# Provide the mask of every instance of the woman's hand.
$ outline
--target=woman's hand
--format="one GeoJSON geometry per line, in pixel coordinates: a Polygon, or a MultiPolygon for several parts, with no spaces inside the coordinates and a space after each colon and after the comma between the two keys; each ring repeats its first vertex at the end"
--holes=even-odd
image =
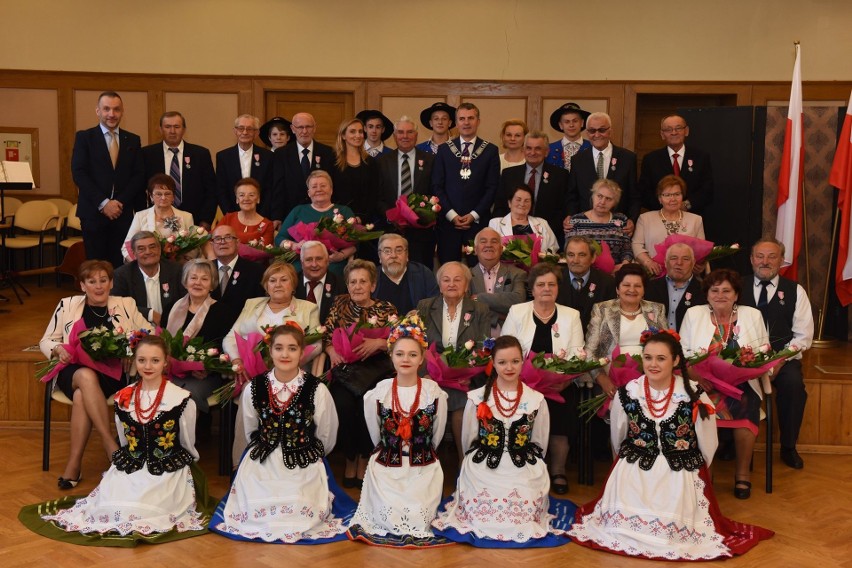
{"type": "Polygon", "coordinates": [[[638,261],[643,267],[647,271],[651,274],[655,276],[659,275],[661,273],[662,269],[661,265],[654,261],[647,253],[643,253],[639,258],[638,261]]]}
{"type": "Polygon", "coordinates": [[[55,358],[58,358],[61,363],[65,364],[70,363],[71,359],[71,354],[61,345],[57,345],[53,350],[53,354],[55,358]]]}
{"type": "Polygon", "coordinates": [[[606,373],[601,372],[597,376],[595,380],[602,389],[604,393],[610,398],[614,397],[617,391],[617,389],[614,384],[606,373]]]}
{"type": "Polygon", "coordinates": [[[382,339],[365,339],[363,343],[356,347],[353,351],[362,361],[368,358],[374,354],[382,350],[387,343],[387,341],[382,339]]]}
{"type": "Polygon", "coordinates": [[[325,351],[329,358],[331,367],[335,367],[340,364],[344,363],[342,357],[338,354],[333,346],[329,345],[325,351]]]}
{"type": "Polygon", "coordinates": [[[574,226],[572,218],[570,215],[565,217],[563,221],[563,229],[566,233],[572,231],[574,226]]]}
{"type": "Polygon", "coordinates": [[[242,385],[247,382],[251,379],[248,374],[243,364],[243,360],[239,358],[232,360],[232,368],[234,369],[235,381],[236,385],[242,385]]]}
{"type": "Polygon", "coordinates": [[[628,237],[632,237],[635,229],[635,225],[633,221],[629,219],[628,220],[624,227],[623,231],[628,237]]]}

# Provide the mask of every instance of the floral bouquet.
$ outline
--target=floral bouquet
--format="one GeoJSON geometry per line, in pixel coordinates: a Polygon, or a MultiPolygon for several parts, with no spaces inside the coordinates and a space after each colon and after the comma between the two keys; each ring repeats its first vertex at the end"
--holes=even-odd
{"type": "Polygon", "coordinates": [[[306,223],[300,222],[289,228],[288,232],[293,239],[299,243],[309,240],[317,240],[324,243],[330,251],[337,252],[361,242],[378,239],[384,231],[373,231],[373,224],[362,225],[353,217],[346,219],[339,213],[338,209],[334,209],[332,217],[324,217],[318,222],[306,223]]]}
{"type": "Polygon", "coordinates": [[[558,354],[530,353],[524,362],[521,372],[520,378],[527,385],[543,394],[547,398],[561,403],[565,400],[560,394],[573,379],[591,370],[600,368],[607,364],[608,360],[604,358],[597,360],[585,360],[583,353],[567,358],[564,349],[558,354]]]}
{"type": "Polygon", "coordinates": [[[798,348],[790,347],[774,352],[769,344],[763,344],[756,350],[749,345],[738,349],[730,348],[723,349],[717,352],[711,352],[704,358],[692,366],[698,374],[712,384],[717,391],[738,400],[742,397],[742,391],[736,387],[752,379],[759,377],[780,364],[784,360],[798,353],[798,348]]]}
{"type": "Polygon", "coordinates": [[[737,242],[730,245],[720,245],[714,246],[705,258],[704,261],[708,262],[736,254],[740,251],[740,246],[737,242]]]}
{"type": "Polygon", "coordinates": [[[165,341],[169,349],[169,358],[168,373],[171,378],[184,378],[187,374],[197,371],[205,371],[224,375],[233,373],[229,356],[215,347],[215,342],[209,342],[205,343],[202,337],[191,338],[184,336],[181,328],[174,336],[167,329],[162,329],[159,334],[165,341]]]}
{"type": "Polygon", "coordinates": [[[470,382],[473,377],[481,373],[490,374],[492,368],[491,351],[494,345],[494,338],[486,338],[479,348],[474,340],[468,340],[462,347],[448,346],[439,354],[437,350],[437,343],[432,343],[426,353],[426,366],[429,376],[441,386],[467,392],[470,387],[470,382]]]}
{"type": "MultiPolygon", "coordinates": [[[[637,354],[620,353],[620,347],[617,345],[612,355],[612,360],[609,371],[609,378],[617,388],[620,388],[643,374],[642,361],[641,356],[637,354]]],[[[595,413],[603,419],[609,410],[612,399],[605,394],[601,394],[581,403],[578,407],[580,411],[580,416],[586,416],[589,421],[595,413]]]]}
{"type": "Polygon", "coordinates": [[[162,250],[164,256],[171,260],[175,260],[192,251],[201,247],[210,240],[211,236],[203,227],[194,225],[186,229],[181,229],[177,232],[165,237],[159,233],[155,233],[160,243],[162,250]]]}
{"type": "Polygon", "coordinates": [[[429,228],[436,224],[437,213],[441,211],[438,197],[412,193],[406,196],[401,196],[396,202],[394,208],[387,210],[386,215],[387,220],[400,229],[411,227],[418,228],[429,228]]]}
{"type": "Polygon", "coordinates": [[[376,316],[372,316],[363,322],[357,322],[345,328],[335,328],[332,332],[332,345],[337,353],[343,360],[347,364],[355,363],[362,358],[353,351],[367,339],[387,339],[390,334],[390,328],[398,321],[398,317],[394,314],[389,317],[386,325],[380,325],[376,316]]]}
{"type": "Polygon", "coordinates": [[[39,363],[35,377],[44,382],[49,382],[64,368],[71,364],[83,365],[117,380],[122,376],[122,360],[132,357],[132,339],[135,334],[148,335],[148,330],[141,330],[137,332],[125,332],[120,326],[111,329],[101,325],[88,330],[82,318],[75,322],[70,331],[68,344],[62,344],[69,353],[72,359],[67,363],[63,363],[58,359],[52,359],[39,363]]]}
{"type": "Polygon", "coordinates": [[[297,245],[291,241],[287,240],[283,241],[279,247],[272,244],[265,244],[262,239],[257,240],[252,240],[247,243],[240,243],[238,247],[238,256],[254,262],[265,263],[272,261],[282,261],[290,263],[299,258],[299,249],[297,245]]]}

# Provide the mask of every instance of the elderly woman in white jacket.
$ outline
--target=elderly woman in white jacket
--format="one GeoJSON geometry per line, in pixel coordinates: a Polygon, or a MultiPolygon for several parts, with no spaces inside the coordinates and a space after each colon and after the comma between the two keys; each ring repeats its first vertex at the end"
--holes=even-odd
{"type": "Polygon", "coordinates": [[[489,222],[489,226],[503,236],[533,235],[542,238],[542,251],[548,250],[556,253],[559,248],[556,236],[545,219],[528,215],[533,207],[534,198],[531,190],[525,185],[519,185],[513,191],[508,202],[510,213],[503,217],[492,218],[489,222]]]}
{"type": "MultiPolygon", "coordinates": [[[[304,331],[315,330],[320,326],[318,305],[308,301],[295,298],[294,293],[298,283],[296,271],[291,264],[284,262],[273,262],[264,272],[261,282],[267,293],[266,297],[249,299],[231,329],[223,340],[223,350],[231,357],[233,364],[241,367],[243,362],[239,356],[236,340],[237,333],[244,338],[254,331],[263,334],[264,327],[277,326],[289,321],[296,322],[304,331]]],[[[252,378],[247,376],[244,370],[237,370],[237,382],[243,382],[252,378]]],[[[322,350],[316,345],[313,352],[314,356],[322,350]]]]}
{"type": "MultiPolygon", "coordinates": [[[[558,267],[549,263],[538,263],[530,271],[528,279],[533,301],[512,305],[502,329],[502,335],[513,335],[520,341],[525,358],[530,352],[541,353],[551,353],[566,358],[580,354],[584,345],[584,338],[579,311],[556,303],[562,272],[558,267]]],[[[569,449],[568,434],[570,418],[573,412],[568,403],[558,403],[547,398],[550,418],[549,456],[550,462],[548,467],[553,491],[559,494],[567,493],[566,463],[569,449]]],[[[561,393],[569,395],[570,386],[561,393]]]]}
{"type": "Polygon", "coordinates": [[[147,194],[153,206],[135,213],[126,237],[125,244],[122,248],[122,254],[126,262],[131,260],[129,243],[133,235],[140,231],[154,231],[165,238],[182,230],[188,229],[195,224],[192,214],[174,207],[176,186],[172,177],[166,174],[156,174],[148,181],[147,194]]]}

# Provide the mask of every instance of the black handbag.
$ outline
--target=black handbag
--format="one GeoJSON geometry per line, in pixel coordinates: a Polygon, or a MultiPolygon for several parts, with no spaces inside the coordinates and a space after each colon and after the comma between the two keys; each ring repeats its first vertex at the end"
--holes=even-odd
{"type": "Polygon", "coordinates": [[[332,382],[337,382],[347,389],[353,395],[361,397],[375,386],[379,381],[393,376],[395,371],[389,357],[382,352],[362,361],[346,364],[341,364],[331,369],[332,382]]]}

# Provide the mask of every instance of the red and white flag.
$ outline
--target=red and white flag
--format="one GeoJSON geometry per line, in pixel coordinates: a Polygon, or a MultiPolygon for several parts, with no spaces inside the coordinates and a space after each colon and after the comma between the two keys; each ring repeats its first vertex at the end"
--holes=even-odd
{"type": "Polygon", "coordinates": [[[836,273],[836,287],[837,295],[842,305],[846,306],[852,303],[852,251],[849,246],[852,241],[852,226],[849,221],[852,216],[852,96],[851,94],[840,137],[838,141],[830,176],[830,184],[839,189],[838,204],[841,218],[836,273]]]}
{"type": "Polygon", "coordinates": [[[803,167],[804,163],[802,89],[800,59],[800,46],[796,43],[796,54],[786,126],[784,148],[778,182],[776,238],[785,245],[785,253],[781,270],[781,274],[793,280],[797,280],[797,259],[801,248],[802,234],[803,167]]]}

